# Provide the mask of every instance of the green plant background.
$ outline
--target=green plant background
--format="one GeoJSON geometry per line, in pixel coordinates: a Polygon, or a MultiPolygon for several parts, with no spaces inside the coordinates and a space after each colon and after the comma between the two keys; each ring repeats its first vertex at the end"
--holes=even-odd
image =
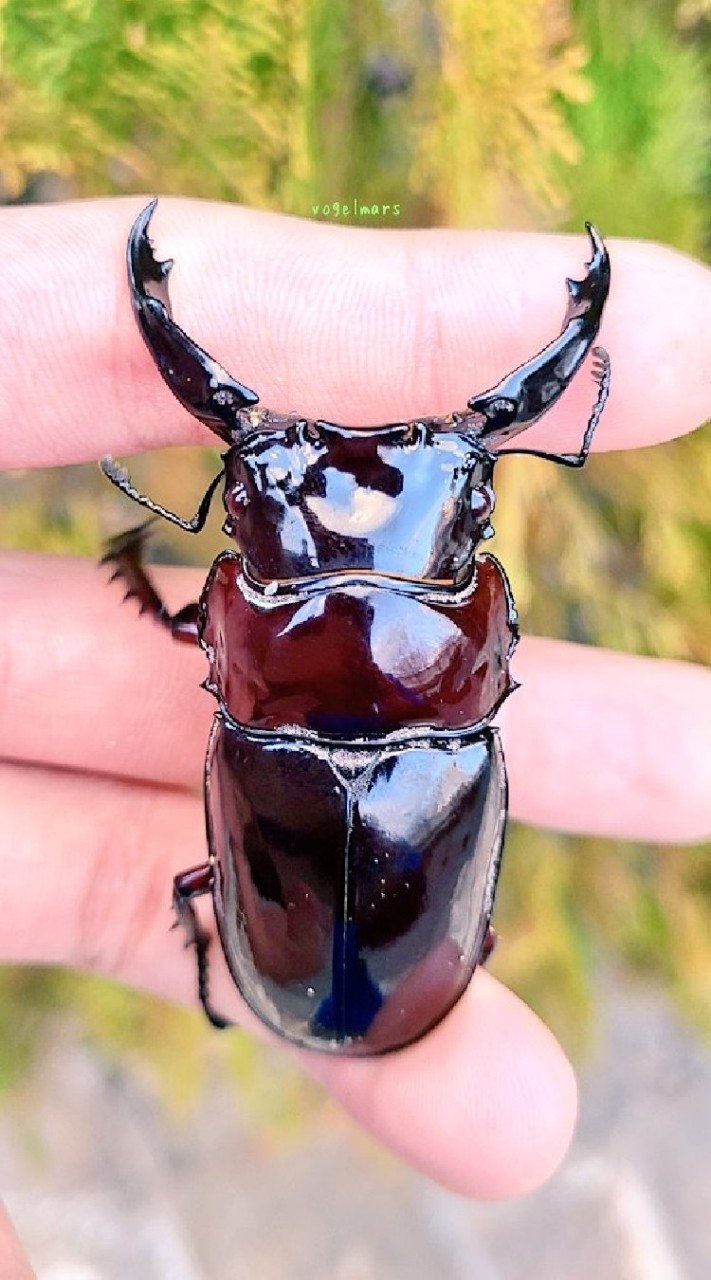
{"type": "MultiPolygon", "coordinates": [[[[711,4],[707,1],[528,0],[240,0],[0,0],[0,192],[7,201],[152,190],[223,199],[310,217],[313,206],[351,198],[400,205],[398,225],[517,226],[578,231],[587,217],[609,234],[657,238],[708,260],[711,250],[711,4]]],[[[524,629],[640,653],[709,662],[711,538],[707,514],[711,461],[708,430],[651,451],[592,458],[585,473],[570,476],[532,460],[510,460],[501,477],[496,546],[513,579],[524,629]]],[[[690,1017],[711,1032],[711,851],[574,839],[512,826],[497,911],[497,927],[506,939],[494,959],[495,970],[549,1020],[575,1058],[595,1024],[592,996],[596,966],[607,959],[663,983],[690,1017]]],[[[175,1105],[187,1103],[215,1041],[197,1017],[110,984],[61,972],[6,970],[0,977],[0,1084],[10,1085],[24,1071],[58,1009],[109,1051],[149,1060],[175,1105]]],[[[0,540],[3,545],[97,557],[112,501],[92,467],[0,478],[0,540]]],[[[237,1035],[219,1050],[278,1125],[304,1110],[306,1094],[265,1069],[263,1052],[237,1035]]],[[[159,459],[143,458],[132,467],[139,486],[186,510],[213,471],[207,451],[179,450],[168,482],[159,459]]],[[[166,560],[188,558],[184,544],[167,529],[154,548],[166,560]]],[[[205,564],[220,544],[211,532],[201,547],[205,564]]],[[[126,518],[117,500],[114,526],[126,518]]]]}

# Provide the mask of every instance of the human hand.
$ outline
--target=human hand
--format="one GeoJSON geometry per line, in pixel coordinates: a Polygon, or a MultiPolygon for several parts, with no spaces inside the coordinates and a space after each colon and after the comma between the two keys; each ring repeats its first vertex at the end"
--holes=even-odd
{"type": "MultiPolygon", "coordinates": [[[[0,660],[7,681],[0,707],[0,853],[5,891],[2,955],[9,962],[58,963],[97,970],[173,999],[194,1003],[194,962],[168,930],[172,876],[204,857],[203,813],[197,790],[213,704],[198,687],[205,674],[204,654],[173,644],[160,627],[140,624],[91,562],[5,553],[0,562],[3,619],[0,660]]],[[[451,409],[544,345],[560,324],[562,280],[576,267],[575,242],[561,238],[458,232],[377,232],[320,226],[224,206],[165,200],[155,217],[156,243],[179,262],[170,284],[177,319],[241,381],[258,389],[265,405],[348,423],[388,421],[451,409]]],[[[0,311],[0,466],[52,465],[207,439],[161,383],[134,326],[125,282],[124,245],[138,200],[2,211],[5,270],[0,311]]],[[[570,831],[676,842],[703,838],[711,827],[706,763],[711,679],[702,670],[539,639],[521,641],[514,672],[524,685],[499,716],[509,772],[512,816],[570,831]],[[675,751],[658,749],[674,725],[675,751]]],[[[521,1193],[540,1183],[560,1161],[570,1140],[577,1106],[573,1073],[561,1050],[533,1013],[484,970],[478,970],[465,996],[437,1028],[409,1049],[380,1059],[339,1061],[310,1054],[295,1055],[360,1122],[412,1163],[456,1191],[490,1198],[521,1193]]],[[[710,278],[705,270],[669,250],[623,242],[612,247],[614,280],[601,335],[613,362],[613,391],[595,440],[596,448],[626,448],[667,439],[693,428],[708,415],[710,278]]],[[[575,448],[589,409],[590,383],[583,375],[534,432],[540,448],[575,448]]],[[[202,575],[191,570],[154,570],[171,610],[197,597],[202,575]]],[[[214,1004],[256,1030],[214,948],[214,1004]]]]}
{"type": "Polygon", "coordinates": [[[0,1273],[4,1280],[34,1280],[34,1274],[30,1267],[21,1245],[17,1238],[12,1225],[5,1211],[4,1206],[0,1202],[0,1273]]]}

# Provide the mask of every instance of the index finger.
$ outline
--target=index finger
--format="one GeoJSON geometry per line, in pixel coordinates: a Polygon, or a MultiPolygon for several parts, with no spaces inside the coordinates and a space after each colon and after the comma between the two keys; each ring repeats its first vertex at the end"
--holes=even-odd
{"type": "MultiPolygon", "coordinates": [[[[161,201],[153,224],[159,255],[177,260],[171,283],[177,321],[269,407],[356,426],[449,412],[539,350],[559,331],[565,301],[564,276],[580,276],[587,239],[519,233],[460,231],[382,231],[326,225],[225,205],[170,199],[161,201]]],[[[140,202],[131,198],[2,211],[3,269],[0,292],[0,466],[51,465],[181,443],[206,442],[206,433],[173,399],[153,367],[134,324],[125,278],[125,244],[140,202]]],[[[666,440],[694,428],[711,413],[711,272],[675,251],[651,244],[617,241],[611,245],[613,284],[600,335],[613,360],[613,390],[595,442],[599,448],[624,448],[666,440]]],[[[536,448],[576,448],[593,399],[592,385],[583,373],[535,431],[536,448]]]]}

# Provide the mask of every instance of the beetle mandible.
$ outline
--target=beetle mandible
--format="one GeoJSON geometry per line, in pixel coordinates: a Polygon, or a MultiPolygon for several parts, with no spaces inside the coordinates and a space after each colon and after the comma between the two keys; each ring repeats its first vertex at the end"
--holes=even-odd
{"type": "Polygon", "coordinates": [[[204,769],[208,860],[174,879],[174,907],[196,952],[199,1000],[214,1026],[230,1025],[210,1004],[207,960],[211,934],[198,921],[193,899],[210,893],[226,962],[245,1001],[269,1027],[299,1045],[359,1056],[400,1048],[423,1035],[451,1009],[494,944],[490,925],[507,813],[506,768],[493,716],[515,686],[508,667],[519,634],[507,576],[493,555],[476,553],[479,543],[492,535],[493,470],[499,456],[523,452],[574,468],[583,465],[609,391],[610,358],[594,343],[609,288],[610,258],[596,229],[586,224],[593,252],[583,281],[567,280],[568,302],[560,336],[488,391],[472,396],[462,412],[360,430],[258,408],[258,395],[233,378],[173,321],[167,284],[171,262],[156,261],[148,235],[155,200],[136,218],[127,243],[131,300],[141,334],[165,382],[181,404],[226,443],[222,466],[190,521],[137,492],[124,469],[107,457],[100,466],[125,495],[191,534],[203,528],[216,487],[224,479],[225,533],[238,544],[214,562],[199,602],[170,615],[141,564],[147,524],[114,539],[104,556],[141,606],[178,639],[202,645],[210,666],[205,686],[218,701],[204,769]],[[508,446],[560,398],[592,348],[597,395],[577,454],[508,446]]]}

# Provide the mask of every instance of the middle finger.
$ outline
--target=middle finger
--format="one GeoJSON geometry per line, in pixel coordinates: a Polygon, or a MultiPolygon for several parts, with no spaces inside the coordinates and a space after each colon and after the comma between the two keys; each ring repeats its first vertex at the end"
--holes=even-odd
{"type": "MultiPolygon", "coordinates": [[[[199,686],[207,671],[205,654],[176,643],[150,620],[137,620],[135,604],[120,608],[121,588],[106,586],[106,576],[87,561],[14,554],[0,560],[0,591],[7,621],[0,643],[0,670],[5,672],[5,696],[0,702],[0,756],[182,787],[198,787],[214,702],[199,686]]],[[[672,841],[704,839],[711,828],[708,727],[711,722],[711,676],[690,664],[638,658],[543,639],[523,638],[514,669],[523,686],[503,707],[500,718],[511,781],[512,816],[577,833],[672,841]],[[665,746],[673,726],[674,750],[665,746]]],[[[196,598],[202,585],[199,571],[160,568],[154,575],[172,610],[196,598]]]]}

